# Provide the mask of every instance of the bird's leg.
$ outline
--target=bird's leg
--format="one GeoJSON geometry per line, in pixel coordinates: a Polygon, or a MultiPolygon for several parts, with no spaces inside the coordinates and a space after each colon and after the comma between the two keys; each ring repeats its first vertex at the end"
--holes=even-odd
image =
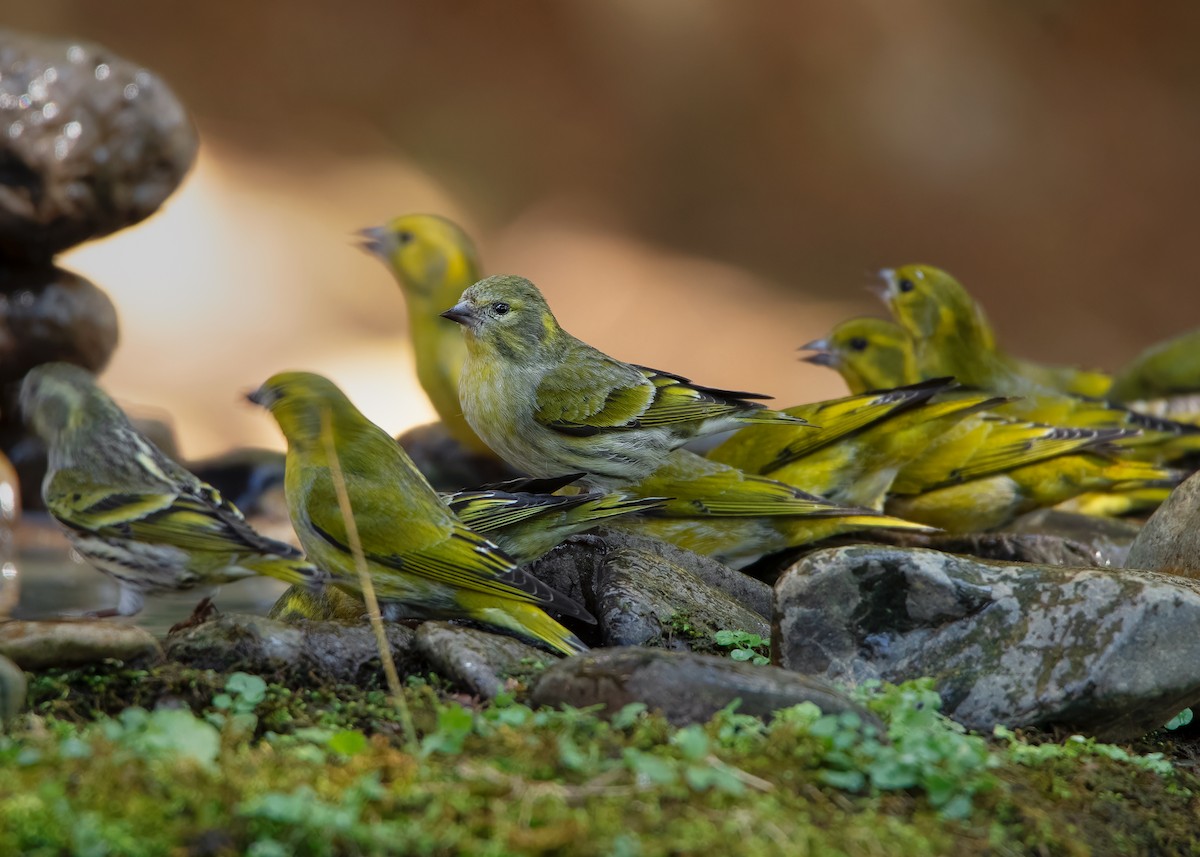
{"type": "Polygon", "coordinates": [[[170,628],[168,633],[173,634],[202,624],[220,612],[213,603],[211,597],[205,597],[198,603],[189,617],[174,625],[170,628]]]}

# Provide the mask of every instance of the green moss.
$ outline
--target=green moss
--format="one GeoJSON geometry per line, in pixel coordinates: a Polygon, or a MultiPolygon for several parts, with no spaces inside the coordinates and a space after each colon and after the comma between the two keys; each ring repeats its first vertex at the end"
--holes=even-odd
{"type": "Polygon", "coordinates": [[[239,674],[226,675],[165,665],[147,671],[81,670],[37,676],[32,682],[32,710],[0,744],[0,854],[388,854],[682,854],[721,849],[738,854],[840,854],[885,853],[1195,853],[1200,784],[1190,766],[1171,763],[1195,755],[1195,739],[1177,733],[1125,748],[1072,739],[1057,741],[1002,732],[995,739],[967,734],[939,716],[928,683],[863,691],[864,700],[888,727],[884,737],[852,717],[824,717],[810,705],[788,710],[769,724],[726,710],[704,726],[676,728],[632,705],[608,721],[587,710],[535,711],[506,698],[472,711],[450,701],[434,683],[415,682],[405,690],[420,736],[420,749],[406,750],[391,701],[379,690],[342,687],[294,690],[239,674]]]}

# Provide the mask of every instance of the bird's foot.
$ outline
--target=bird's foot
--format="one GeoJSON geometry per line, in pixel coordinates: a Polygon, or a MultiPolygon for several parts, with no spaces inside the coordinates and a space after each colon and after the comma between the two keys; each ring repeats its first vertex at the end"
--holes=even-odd
{"type": "Polygon", "coordinates": [[[173,634],[202,624],[220,613],[209,597],[204,597],[197,605],[189,617],[174,625],[169,629],[168,634],[173,634]]]}

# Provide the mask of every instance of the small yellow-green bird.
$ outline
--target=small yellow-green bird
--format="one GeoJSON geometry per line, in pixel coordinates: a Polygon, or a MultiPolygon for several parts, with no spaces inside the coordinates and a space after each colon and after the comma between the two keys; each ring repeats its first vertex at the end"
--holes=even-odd
{"type": "Polygon", "coordinates": [[[271,376],[249,399],[271,411],[287,441],[285,489],[291,521],[307,553],[334,576],[338,585],[361,595],[359,580],[331,468],[330,452],[336,454],[372,583],[381,602],[390,602],[388,615],[415,618],[466,618],[538,641],[566,655],[587,649],[579,639],[543,611],[543,606],[586,621],[595,621],[585,609],[523,571],[497,545],[467,527],[447,507],[420,474],[399,444],[386,432],[366,419],[333,382],[312,373],[286,372],[271,376]]]}
{"type": "Polygon", "coordinates": [[[1006,400],[985,394],[956,391],[956,383],[943,379],[789,408],[785,412],[806,418],[819,428],[801,433],[770,430],[755,426],[744,427],[707,455],[710,459],[796,486],[837,503],[881,510],[897,476],[923,455],[959,422],[1006,400]]]}
{"type": "Polygon", "coordinates": [[[901,529],[929,531],[930,527],[870,510],[834,503],[782,482],[750,474],[679,448],[667,454],[660,466],[648,477],[625,488],[627,494],[651,497],[668,497],[660,507],[641,514],[619,518],[610,523],[611,528],[654,537],[738,568],[768,554],[846,533],[874,529],[901,529]]]}
{"type": "MultiPolygon", "coordinates": [[[[525,491],[515,488],[511,491],[500,489],[469,490],[440,495],[443,502],[468,526],[491,539],[519,565],[525,565],[539,558],[572,536],[586,532],[615,518],[647,511],[660,507],[664,501],[654,498],[633,498],[620,494],[586,493],[562,495],[525,491]]],[[[326,586],[320,592],[294,587],[283,594],[272,608],[271,617],[289,621],[299,619],[358,622],[366,615],[366,607],[360,599],[333,586],[326,586]]]]}
{"type": "Polygon", "coordinates": [[[318,585],[329,576],[304,559],[294,547],[262,536],[250,527],[239,510],[218,492],[166,456],[132,426],[124,413],[97,385],[93,376],[84,369],[64,363],[49,363],[32,369],[21,384],[20,403],[26,422],[49,448],[48,470],[41,490],[46,506],[81,556],[116,580],[120,587],[117,606],[91,615],[134,615],[142,609],[145,594],[206,588],[262,573],[293,584],[318,585]]]}
{"type": "MultiPolygon", "coordinates": [[[[1058,427],[1002,415],[1025,400],[1004,401],[988,412],[971,414],[929,437],[926,446],[899,469],[889,489],[888,512],[955,532],[976,531],[998,527],[1025,511],[1056,504],[1091,491],[1101,491],[1160,490],[1177,482],[1181,473],[1152,463],[1125,459],[1126,451],[1114,445],[1139,439],[1127,428],[1058,427]]],[[[827,337],[804,346],[818,351],[806,360],[838,370],[851,388],[878,387],[909,379],[915,371],[910,338],[897,324],[876,319],[853,319],[839,324],[827,337]]]]}
{"type": "Polygon", "coordinates": [[[468,423],[503,459],[531,476],[549,478],[582,471],[593,484],[637,482],[655,470],[667,453],[694,438],[750,423],[803,424],[803,420],[772,410],[750,400],[767,396],[701,387],[680,376],[619,361],[599,351],[561,329],[538,289],[526,278],[504,275],[485,278],[465,291],[458,303],[442,315],[462,325],[468,353],[460,383],[460,396],[468,423]]]}
{"type": "Polygon", "coordinates": [[[1103,400],[1072,395],[1052,390],[1017,373],[994,348],[993,337],[980,310],[958,282],[944,272],[925,266],[912,265],[883,272],[885,298],[897,320],[907,333],[919,377],[939,377],[950,374],[971,388],[1016,397],[997,412],[1054,426],[1127,430],[1133,433],[1115,442],[1124,457],[1155,463],[1169,463],[1200,451],[1200,433],[1195,426],[1143,414],[1103,400]]]}
{"type": "Polygon", "coordinates": [[[1001,351],[983,309],[949,273],[929,265],[907,265],[896,269],[884,269],[880,274],[884,282],[882,294],[899,322],[915,340],[918,367],[924,377],[952,376],[968,386],[1005,394],[1018,394],[1039,389],[1092,397],[1104,397],[1112,380],[1106,374],[1067,367],[1052,367],[1012,357],[1001,351]]]}
{"type": "Polygon", "coordinates": [[[1115,400],[1124,402],[1180,396],[1200,392],[1200,330],[1194,330],[1149,347],[1116,373],[1110,394],[1115,400]]]}
{"type": "Polygon", "coordinates": [[[400,287],[405,299],[418,379],[451,436],[475,452],[495,455],[473,431],[464,418],[458,392],[458,383],[467,351],[462,336],[455,328],[438,318],[438,313],[458,300],[464,290],[480,278],[478,258],[474,245],[462,229],[446,218],[427,214],[410,214],[396,217],[379,226],[359,230],[363,249],[384,263],[400,287]]]}

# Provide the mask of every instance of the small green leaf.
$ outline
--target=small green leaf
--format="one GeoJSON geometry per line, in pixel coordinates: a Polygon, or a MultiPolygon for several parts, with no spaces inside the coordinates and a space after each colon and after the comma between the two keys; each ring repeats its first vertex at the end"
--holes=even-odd
{"type": "Polygon", "coordinates": [[[855,770],[840,771],[836,770],[824,770],[819,773],[820,779],[827,784],[839,789],[852,792],[860,792],[866,784],[866,778],[862,772],[855,770]]]}
{"type": "Polygon", "coordinates": [[[333,751],[346,756],[352,756],[364,752],[368,746],[368,738],[359,730],[341,730],[328,739],[328,747],[333,751]]]}
{"type": "Polygon", "coordinates": [[[703,728],[697,723],[677,731],[670,739],[670,743],[679,749],[685,758],[692,760],[697,760],[706,757],[710,751],[710,744],[709,739],[703,728]]]}
{"type": "Polygon", "coordinates": [[[612,716],[611,721],[613,727],[619,730],[624,730],[632,727],[641,716],[649,709],[645,703],[637,702],[633,702],[625,705],[612,716]]]}
{"type": "Polygon", "coordinates": [[[1168,730],[1176,730],[1191,723],[1193,719],[1193,712],[1191,708],[1185,708],[1166,723],[1164,728],[1168,730]]]}

